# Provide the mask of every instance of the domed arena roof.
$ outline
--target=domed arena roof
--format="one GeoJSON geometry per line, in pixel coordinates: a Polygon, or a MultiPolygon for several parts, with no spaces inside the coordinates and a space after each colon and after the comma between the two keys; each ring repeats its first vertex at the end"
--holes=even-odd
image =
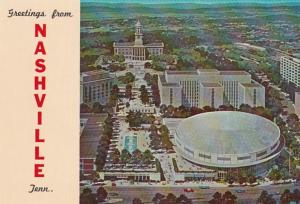
{"type": "Polygon", "coordinates": [[[176,130],[178,139],[187,147],[198,152],[203,152],[208,154],[225,155],[243,155],[263,151],[271,147],[279,141],[280,137],[280,131],[277,125],[271,121],[260,116],[243,112],[231,111],[218,111],[214,112],[211,112],[199,114],[181,121],[176,130]]]}

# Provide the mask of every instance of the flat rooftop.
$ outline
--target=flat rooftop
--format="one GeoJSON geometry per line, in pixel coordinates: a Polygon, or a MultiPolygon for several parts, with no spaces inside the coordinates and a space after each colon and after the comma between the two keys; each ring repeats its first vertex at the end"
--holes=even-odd
{"type": "Polygon", "coordinates": [[[242,86],[247,87],[261,87],[261,85],[256,83],[241,83],[242,86]]]}
{"type": "Polygon", "coordinates": [[[200,72],[207,73],[213,73],[211,72],[217,73],[220,71],[216,69],[198,69],[198,72],[202,73],[200,72]]]}
{"type": "Polygon", "coordinates": [[[166,80],[165,75],[159,75],[160,80],[162,84],[162,86],[169,87],[179,87],[181,86],[177,83],[168,83],[166,80]]]}
{"type": "Polygon", "coordinates": [[[96,158],[98,145],[101,137],[102,135],[102,124],[107,116],[107,114],[97,114],[85,113],[81,113],[80,116],[81,119],[86,119],[87,121],[80,137],[80,158],[96,158]]]}
{"type": "Polygon", "coordinates": [[[168,70],[165,72],[169,75],[198,75],[197,71],[196,70],[190,71],[172,71],[168,70]]]}
{"type": "Polygon", "coordinates": [[[155,42],[151,43],[145,44],[146,47],[153,47],[151,46],[156,47],[162,47],[165,45],[161,42],[155,42]]]}
{"type": "Polygon", "coordinates": [[[82,75],[82,80],[83,82],[87,82],[99,80],[105,79],[112,78],[109,73],[108,71],[102,70],[95,70],[91,71],[84,72],[80,75],[82,75]]]}
{"type": "Polygon", "coordinates": [[[220,75],[250,75],[248,72],[244,71],[220,71],[220,75]]]}
{"type": "Polygon", "coordinates": [[[222,87],[222,85],[218,83],[202,82],[204,83],[201,83],[203,87],[222,87]]]}
{"type": "Polygon", "coordinates": [[[116,42],[112,45],[115,47],[116,46],[133,46],[134,44],[134,42],[116,42]]]}

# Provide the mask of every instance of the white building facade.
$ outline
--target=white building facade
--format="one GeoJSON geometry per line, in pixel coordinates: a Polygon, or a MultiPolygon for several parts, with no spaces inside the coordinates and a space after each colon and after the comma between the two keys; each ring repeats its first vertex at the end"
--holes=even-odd
{"type": "Polygon", "coordinates": [[[221,105],[231,105],[237,108],[243,103],[249,103],[249,105],[253,107],[260,106],[265,106],[265,91],[264,87],[251,79],[251,75],[244,71],[219,71],[215,69],[200,69],[193,71],[165,71],[164,75],[160,76],[159,85],[161,101],[162,104],[177,106],[182,105],[188,107],[197,107],[201,108],[205,106],[209,106],[217,108],[221,105]],[[170,103],[170,96],[176,96],[172,101],[176,100],[176,103],[170,103]],[[172,95],[170,93],[170,87],[172,84],[172,95]]]}
{"type": "Polygon", "coordinates": [[[254,82],[250,84],[244,83],[239,83],[239,95],[238,106],[240,106],[242,104],[247,104],[251,106],[252,107],[256,107],[260,106],[264,107],[265,105],[265,89],[261,85],[256,82],[254,82]]]}
{"type": "Polygon", "coordinates": [[[282,56],[280,59],[280,74],[282,78],[289,82],[296,84],[296,86],[300,86],[300,61],[299,59],[287,56],[282,56]]]}
{"type": "Polygon", "coordinates": [[[163,54],[164,43],[160,42],[155,42],[147,44],[143,44],[143,37],[142,26],[139,20],[138,20],[135,26],[135,41],[133,42],[114,42],[113,45],[114,51],[114,55],[124,55],[125,59],[129,60],[138,61],[143,61],[147,59],[147,55],[159,55],[163,54]]]}
{"type": "Polygon", "coordinates": [[[95,71],[90,71],[81,73],[80,79],[81,79],[80,83],[81,99],[81,103],[94,104],[92,103],[98,102],[103,105],[104,105],[108,102],[113,84],[114,84],[115,76],[112,75],[108,72],[103,70],[93,70],[95,71]]]}

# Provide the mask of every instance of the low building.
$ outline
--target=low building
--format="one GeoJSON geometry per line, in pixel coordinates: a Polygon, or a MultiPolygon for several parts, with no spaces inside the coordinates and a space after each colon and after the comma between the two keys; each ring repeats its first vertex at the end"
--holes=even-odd
{"type": "Polygon", "coordinates": [[[300,119],[300,92],[295,92],[295,112],[298,116],[300,119]]]}
{"type": "MultiPolygon", "coordinates": [[[[179,122],[174,132],[175,149],[178,155],[184,160],[191,164],[200,168],[209,169],[218,173],[218,178],[222,179],[229,172],[233,172],[237,173],[243,170],[247,170],[257,176],[265,176],[268,171],[274,164],[275,159],[280,155],[285,143],[283,136],[281,136],[279,127],[271,121],[258,115],[235,111],[218,111],[214,112],[203,113],[190,117],[179,122]]],[[[174,128],[174,124],[172,123],[171,128],[174,128]]]]}
{"type": "Polygon", "coordinates": [[[81,91],[80,96],[81,94],[81,102],[86,103],[91,105],[96,102],[98,102],[103,105],[104,105],[108,102],[110,95],[112,87],[115,81],[115,76],[104,70],[93,70],[95,71],[90,71],[81,73],[80,89],[81,91]]]}
{"type": "Polygon", "coordinates": [[[142,170],[128,170],[124,169],[120,170],[111,169],[111,170],[100,172],[99,171],[99,175],[100,179],[107,180],[115,181],[118,180],[125,180],[137,182],[159,182],[161,179],[160,172],[158,172],[154,170],[152,171],[146,170],[140,169],[142,170]]]}
{"type": "Polygon", "coordinates": [[[96,169],[95,162],[97,154],[97,150],[99,142],[101,138],[102,132],[102,127],[99,125],[104,122],[104,121],[107,116],[107,114],[99,114],[81,113],[80,116],[81,121],[80,150],[80,172],[84,174],[89,174],[93,173],[96,169]]]}

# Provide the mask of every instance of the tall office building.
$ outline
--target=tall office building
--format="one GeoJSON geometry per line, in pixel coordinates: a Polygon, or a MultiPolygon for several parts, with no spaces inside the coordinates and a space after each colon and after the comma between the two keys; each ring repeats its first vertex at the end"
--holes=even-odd
{"type": "Polygon", "coordinates": [[[239,88],[239,95],[238,106],[240,106],[242,104],[247,104],[251,106],[252,107],[256,107],[260,106],[264,107],[265,105],[265,91],[264,87],[257,83],[258,82],[254,82],[250,84],[248,83],[239,83],[238,90],[239,88]]]}
{"type": "Polygon", "coordinates": [[[221,84],[220,83],[210,82],[202,82],[204,83],[200,83],[199,101],[199,105],[197,106],[201,107],[208,106],[216,108],[223,104],[223,94],[224,90],[221,84]]]}
{"type": "Polygon", "coordinates": [[[165,74],[166,81],[170,83],[177,83],[181,88],[181,99],[182,105],[186,106],[187,107],[198,107],[199,101],[199,85],[198,80],[199,82],[198,76],[199,78],[197,71],[166,71],[165,74]]]}
{"type": "Polygon", "coordinates": [[[176,103],[171,105],[178,106],[178,102],[187,107],[198,107],[211,106],[217,108],[221,105],[231,105],[237,108],[243,103],[248,103],[252,106],[264,106],[265,96],[265,90],[263,86],[251,80],[251,75],[244,71],[219,71],[215,69],[201,69],[193,71],[166,71],[164,75],[159,77],[164,81],[159,80],[159,84],[161,100],[161,104],[170,105],[170,93],[168,96],[170,84],[174,87],[172,91],[176,91],[171,96],[181,97],[181,101],[177,100],[176,103]]]}
{"type": "Polygon", "coordinates": [[[282,56],[280,59],[280,74],[282,78],[289,82],[296,84],[296,86],[300,86],[300,61],[299,59],[287,56],[282,56]]]}
{"type": "Polygon", "coordinates": [[[81,91],[81,101],[88,104],[92,104],[96,102],[98,102],[103,105],[107,103],[110,96],[111,90],[114,83],[115,77],[108,72],[103,70],[93,70],[95,71],[90,71],[81,73],[80,89],[81,91]]]}
{"type": "Polygon", "coordinates": [[[226,104],[230,104],[235,107],[237,108],[239,107],[238,102],[239,99],[238,94],[238,89],[239,83],[251,83],[251,75],[248,73],[244,71],[220,71],[221,81],[222,86],[223,84],[224,90],[224,99],[227,100],[223,102],[226,104]]]}
{"type": "Polygon", "coordinates": [[[298,116],[300,119],[300,92],[295,92],[295,112],[298,116]]]}

